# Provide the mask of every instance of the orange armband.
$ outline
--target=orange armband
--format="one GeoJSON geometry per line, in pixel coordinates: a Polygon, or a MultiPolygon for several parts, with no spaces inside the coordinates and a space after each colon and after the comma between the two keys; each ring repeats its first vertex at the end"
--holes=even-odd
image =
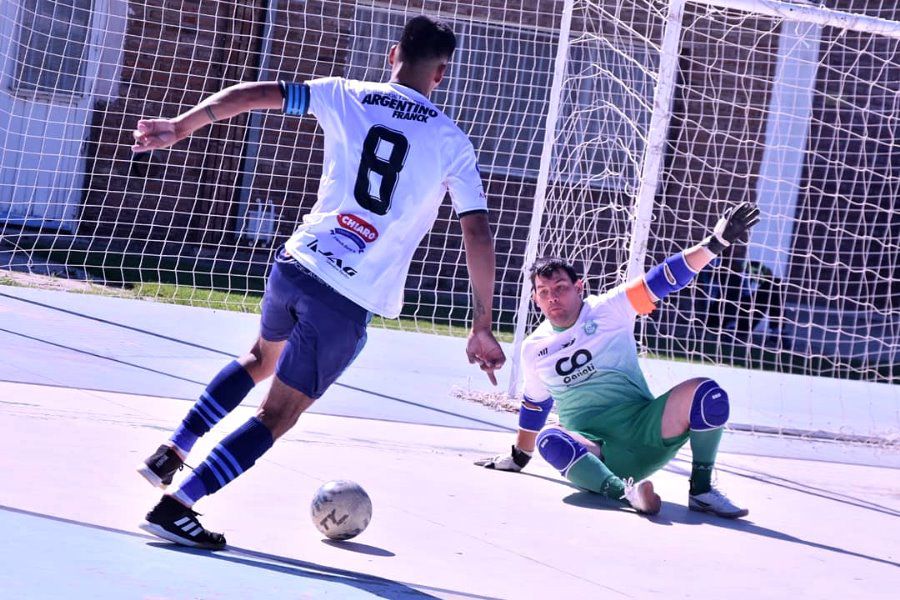
{"type": "Polygon", "coordinates": [[[652,313],[656,306],[643,277],[639,277],[627,283],[625,289],[626,295],[635,311],[639,314],[644,315],[652,313]]]}

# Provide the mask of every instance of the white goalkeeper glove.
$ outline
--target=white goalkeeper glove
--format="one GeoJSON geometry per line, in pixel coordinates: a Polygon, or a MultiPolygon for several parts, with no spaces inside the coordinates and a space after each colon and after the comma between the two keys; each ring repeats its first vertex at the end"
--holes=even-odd
{"type": "Polygon", "coordinates": [[[495,457],[478,460],[474,464],[485,468],[506,471],[519,472],[526,466],[532,457],[532,453],[524,451],[513,445],[509,455],[500,455],[495,457]]]}

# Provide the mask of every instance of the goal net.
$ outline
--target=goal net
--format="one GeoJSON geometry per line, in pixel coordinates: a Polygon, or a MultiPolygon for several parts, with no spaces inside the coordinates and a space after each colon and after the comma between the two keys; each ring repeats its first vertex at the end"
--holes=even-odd
{"type": "MultiPolygon", "coordinates": [[[[423,11],[422,2],[258,0],[240,1],[0,0],[0,56],[3,62],[0,109],[4,145],[0,152],[0,223],[12,267],[131,288],[142,295],[208,306],[255,309],[271,256],[314,204],[321,171],[322,139],[314,118],[285,117],[274,111],[243,115],[201,130],[169,150],[134,156],[128,148],[138,118],[173,117],[226,86],[243,81],[341,76],[385,80],[389,75],[387,53],[407,20],[423,11]]],[[[431,98],[472,136],[491,205],[497,250],[500,327],[511,332],[544,134],[544,123],[564,2],[535,4],[442,2],[430,4],[424,10],[449,22],[461,41],[447,79],[431,98]]],[[[407,285],[404,324],[422,331],[457,332],[469,322],[469,291],[460,230],[447,202],[415,257],[407,285]]]]}
{"type": "MultiPolygon", "coordinates": [[[[675,2],[575,2],[551,171],[538,249],[577,259],[596,291],[625,279],[704,237],[726,207],[745,200],[758,203],[763,215],[747,246],[736,248],[638,327],[652,386],[661,391],[691,375],[724,378],[738,405],[734,420],[750,429],[849,439],[895,440],[900,430],[897,359],[900,346],[900,220],[896,215],[900,176],[898,77],[900,73],[900,22],[900,9],[890,5],[851,15],[806,4],[751,0],[675,2]]],[[[858,9],[852,2],[832,2],[832,8],[858,9]]]]}
{"type": "MultiPolygon", "coordinates": [[[[450,22],[461,42],[447,78],[432,98],[469,133],[478,154],[496,236],[499,328],[516,342],[537,322],[522,272],[536,255],[553,253],[572,259],[585,271],[591,292],[614,284],[704,236],[726,206],[745,199],[760,204],[763,218],[747,247],[740,247],[637,328],[652,386],[659,391],[693,374],[722,378],[736,400],[736,422],[759,431],[818,433],[849,439],[892,440],[900,428],[897,366],[900,343],[900,225],[894,211],[900,168],[897,148],[900,11],[891,1],[829,0],[813,4],[758,0],[549,0],[537,2],[221,0],[217,2],[150,0],[0,0],[0,269],[86,280],[109,289],[202,306],[255,310],[273,252],[312,206],[321,172],[322,140],[314,120],[260,112],[217,123],[166,151],[132,155],[130,131],[140,117],[174,116],[227,85],[243,81],[340,76],[375,79],[387,77],[386,53],[406,19],[423,11],[450,22]]],[[[446,202],[411,266],[402,325],[420,331],[459,334],[469,321],[469,290],[459,227],[446,202]]]]}

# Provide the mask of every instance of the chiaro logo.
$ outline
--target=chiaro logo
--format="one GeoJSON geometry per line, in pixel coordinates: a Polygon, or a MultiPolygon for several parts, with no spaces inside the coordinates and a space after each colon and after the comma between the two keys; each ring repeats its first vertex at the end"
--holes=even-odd
{"type": "Polygon", "coordinates": [[[338,217],[338,222],[340,226],[357,234],[368,243],[374,242],[379,236],[377,229],[366,221],[352,214],[340,214],[338,217]]]}

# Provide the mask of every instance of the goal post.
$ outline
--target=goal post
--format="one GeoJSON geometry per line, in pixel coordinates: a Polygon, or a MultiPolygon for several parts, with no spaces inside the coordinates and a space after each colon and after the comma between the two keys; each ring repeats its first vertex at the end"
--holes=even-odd
{"type": "MultiPolygon", "coordinates": [[[[602,1],[576,2],[564,98],[585,89],[583,70],[571,60],[592,53],[609,61],[595,76],[611,83],[589,89],[591,101],[561,109],[565,117],[555,133],[552,181],[566,191],[549,193],[540,226],[530,232],[543,252],[576,259],[595,291],[640,273],[652,263],[703,237],[727,205],[747,200],[763,206],[763,218],[747,247],[737,248],[649,319],[639,321],[638,336],[647,353],[646,367],[653,387],[660,392],[689,376],[721,376],[741,400],[735,414],[737,427],[761,432],[882,442],[897,439],[900,429],[897,358],[900,347],[899,223],[893,215],[898,189],[900,149],[896,145],[899,9],[886,9],[891,19],[798,3],[763,0],[634,2],[630,10],[602,1]],[[620,152],[602,146],[615,138],[620,152]],[[600,107],[588,115],[584,103],[600,107]]],[[[512,380],[510,394],[516,396],[519,382],[512,380]]],[[[533,311],[527,331],[537,322],[533,311]]]]}

